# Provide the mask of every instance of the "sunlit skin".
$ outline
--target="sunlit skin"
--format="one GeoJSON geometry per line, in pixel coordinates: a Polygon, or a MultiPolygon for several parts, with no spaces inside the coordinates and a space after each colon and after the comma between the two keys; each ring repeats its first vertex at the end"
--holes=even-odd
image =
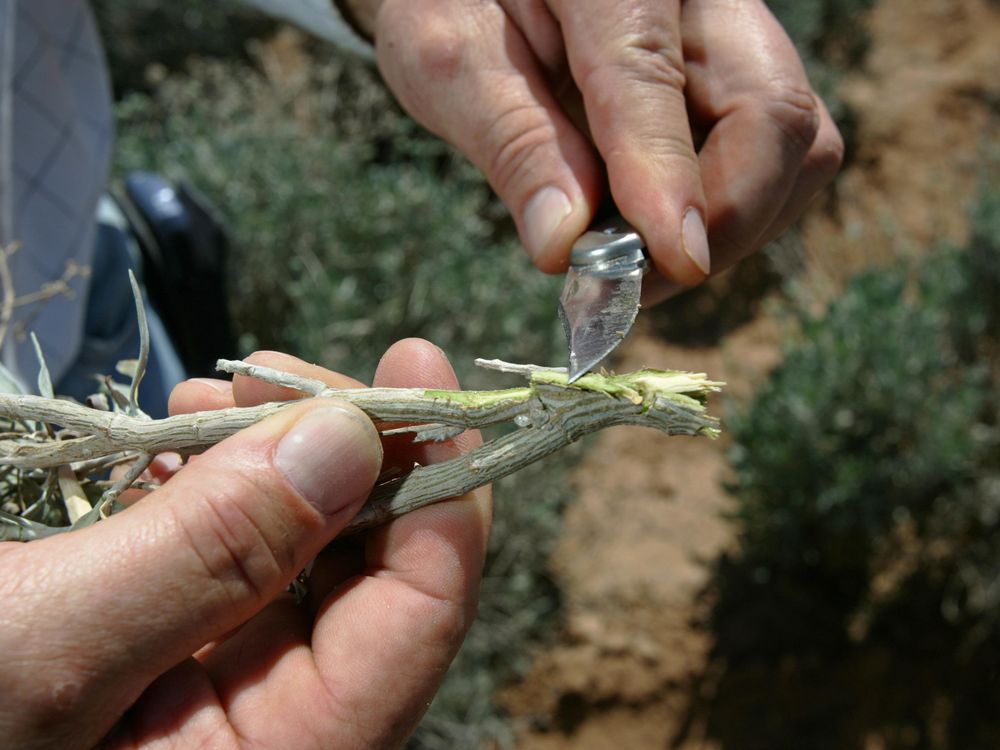
{"type": "MultiPolygon", "coordinates": [[[[377,474],[393,467],[446,460],[478,444],[479,435],[467,433],[451,443],[414,447],[403,440],[385,441],[383,450],[368,419],[344,403],[338,417],[352,436],[338,454],[322,457],[326,470],[317,480],[336,485],[348,499],[344,510],[324,519],[274,467],[275,442],[314,405],[303,405],[235,435],[184,466],[169,458],[155,468],[166,484],[107,521],[84,530],[37,542],[0,544],[1,588],[4,604],[0,642],[6,665],[0,672],[0,736],[13,747],[89,748],[111,732],[107,748],[192,747],[355,748],[398,747],[424,713],[474,616],[490,518],[490,494],[484,491],[418,511],[366,536],[323,552],[312,571],[307,600],[299,605],[284,590],[306,562],[319,553],[362,504],[377,474]]],[[[455,376],[440,350],[424,341],[406,340],[389,349],[377,370],[375,385],[455,389],[455,376]]],[[[171,396],[171,412],[180,413],[291,398],[294,393],[238,377],[234,384],[203,380],[183,382],[171,396]]],[[[362,387],[361,383],[286,355],[260,352],[249,360],[322,380],[336,387],[362,387]]]]}
{"type": "Polygon", "coordinates": [[[801,215],[813,197],[834,178],[842,158],[843,142],[826,108],[813,91],[791,41],[761,0],[500,0],[487,3],[464,0],[351,0],[361,23],[370,25],[382,74],[399,99],[416,119],[463,151],[482,170],[515,219],[524,245],[539,268],[552,273],[566,270],[570,245],[586,228],[608,188],[622,214],[645,238],[658,273],[645,281],[644,302],[649,305],[730,266],[779,235],[801,215]]]}

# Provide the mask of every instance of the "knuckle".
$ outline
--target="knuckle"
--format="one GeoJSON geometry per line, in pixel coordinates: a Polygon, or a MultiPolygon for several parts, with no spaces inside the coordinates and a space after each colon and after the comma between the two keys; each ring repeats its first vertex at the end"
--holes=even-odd
{"type": "Polygon", "coordinates": [[[654,32],[632,34],[624,47],[622,63],[639,78],[658,85],[665,85],[682,92],[686,84],[684,69],[683,53],[679,45],[670,43],[665,34],[658,34],[654,32]]]}
{"type": "Polygon", "coordinates": [[[701,183],[701,167],[691,142],[681,133],[664,130],[656,130],[647,132],[614,135],[606,150],[606,160],[611,170],[615,164],[626,164],[631,169],[635,163],[636,150],[641,145],[642,161],[652,165],[662,174],[668,174],[701,183]]]}
{"type": "Polygon", "coordinates": [[[696,155],[689,140],[682,134],[671,132],[655,132],[645,136],[644,142],[647,146],[650,152],[663,161],[669,161],[690,169],[694,172],[700,174],[700,169],[696,155]]]}
{"type": "Polygon", "coordinates": [[[451,28],[439,22],[430,22],[414,38],[413,59],[414,66],[424,79],[435,81],[450,80],[456,78],[463,70],[465,58],[465,41],[451,28]]]}
{"type": "Polygon", "coordinates": [[[499,193],[507,195],[514,183],[524,175],[531,166],[540,162],[537,158],[539,151],[547,147],[556,137],[554,126],[540,105],[522,105],[509,109],[491,122],[484,140],[490,145],[491,154],[486,172],[499,193]]]}
{"type": "Polygon", "coordinates": [[[413,80],[423,82],[446,82],[456,78],[464,71],[467,63],[470,38],[468,23],[457,23],[453,11],[449,12],[448,4],[428,3],[397,3],[398,10],[390,15],[393,19],[392,29],[387,31],[378,39],[380,52],[396,56],[405,74],[413,80]]]}
{"type": "Polygon", "coordinates": [[[287,529],[267,528],[281,522],[276,518],[263,519],[248,511],[241,499],[247,497],[262,497],[269,493],[247,476],[229,481],[226,487],[212,495],[170,510],[176,525],[198,568],[197,573],[204,577],[207,584],[218,588],[225,599],[232,603],[260,600],[272,594],[276,583],[283,580],[295,568],[296,554],[293,541],[296,536],[287,529]]]}
{"type": "Polygon", "coordinates": [[[654,88],[665,88],[682,93],[686,85],[686,79],[682,52],[678,46],[670,43],[665,34],[650,31],[633,33],[620,42],[614,54],[584,70],[582,76],[584,90],[593,96],[600,96],[605,92],[613,92],[623,84],[654,88]]]}
{"type": "Polygon", "coordinates": [[[65,659],[54,665],[50,664],[50,669],[44,681],[33,683],[39,688],[26,695],[26,691],[21,693],[20,700],[28,699],[28,703],[31,707],[28,722],[40,728],[45,726],[50,732],[55,727],[61,727],[79,718],[80,713],[85,709],[88,702],[86,697],[92,692],[94,680],[92,675],[86,669],[76,666],[65,659]]]}
{"type": "Polygon", "coordinates": [[[802,149],[803,154],[808,152],[816,139],[820,126],[820,108],[815,95],[808,87],[786,82],[775,82],[764,95],[765,114],[784,135],[802,149]]]}
{"type": "Polygon", "coordinates": [[[831,126],[830,129],[822,129],[807,157],[805,168],[817,175],[817,180],[825,184],[833,180],[843,163],[845,154],[845,146],[843,138],[836,127],[831,126]]]}

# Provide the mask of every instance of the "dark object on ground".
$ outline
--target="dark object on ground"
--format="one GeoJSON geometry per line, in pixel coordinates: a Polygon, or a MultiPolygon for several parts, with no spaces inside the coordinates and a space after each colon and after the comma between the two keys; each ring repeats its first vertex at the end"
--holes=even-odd
{"type": "Polygon", "coordinates": [[[158,175],[146,172],[135,172],[126,177],[124,195],[121,202],[138,239],[144,262],[144,281],[153,305],[160,315],[187,372],[192,376],[209,376],[214,374],[218,357],[233,357],[238,354],[228,311],[225,289],[225,268],[229,250],[228,238],[216,212],[202,195],[188,183],[182,181],[175,187],[158,175]]]}

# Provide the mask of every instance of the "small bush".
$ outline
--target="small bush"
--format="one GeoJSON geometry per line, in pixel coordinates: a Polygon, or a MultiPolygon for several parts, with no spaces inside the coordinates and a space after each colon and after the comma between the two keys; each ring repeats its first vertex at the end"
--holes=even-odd
{"type": "Polygon", "coordinates": [[[271,35],[277,26],[271,19],[232,0],[205,3],[201,0],[174,0],[168,3],[157,0],[91,0],[91,5],[104,41],[116,95],[120,97],[130,92],[147,91],[151,88],[150,73],[153,66],[164,72],[180,72],[192,56],[238,60],[248,60],[247,41],[271,35]]]}
{"type": "Polygon", "coordinates": [[[857,63],[867,48],[867,38],[863,32],[861,22],[865,12],[871,9],[878,0],[767,0],[767,5],[779,20],[809,64],[820,62],[845,68],[857,63]]]}
{"type": "Polygon", "coordinates": [[[233,262],[233,310],[248,347],[286,348],[368,379],[387,344],[406,336],[426,336],[445,348],[468,376],[473,355],[548,362],[560,355],[561,333],[554,313],[560,280],[537,273],[530,265],[482,177],[444,145],[426,135],[397,110],[369,69],[333,58],[298,80],[273,82],[247,66],[206,62],[192,67],[189,76],[168,81],[153,98],[135,95],[120,105],[120,169],[154,168],[173,176],[185,176],[223,207],[238,247],[233,262]]]}
{"type": "Polygon", "coordinates": [[[1000,727],[982,707],[1000,697],[1000,281],[1000,191],[986,187],[976,212],[968,248],[945,248],[929,256],[920,269],[901,264],[859,275],[823,315],[801,309],[794,312],[798,333],[787,346],[784,359],[746,412],[726,420],[734,441],[732,459],[739,534],[739,553],[724,559],[717,572],[717,602],[712,621],[717,637],[717,654],[728,666],[718,694],[746,683],[748,670],[764,676],[774,704],[742,719],[738,732],[757,733],[767,747],[793,740],[801,747],[850,747],[850,732],[878,732],[894,747],[957,748],[995,746],[1000,727]],[[839,708],[824,698],[805,705],[802,695],[815,695],[814,680],[826,680],[840,689],[839,708]],[[919,738],[920,745],[890,739],[903,736],[919,738]],[[864,698],[842,701],[851,689],[864,698]]]}

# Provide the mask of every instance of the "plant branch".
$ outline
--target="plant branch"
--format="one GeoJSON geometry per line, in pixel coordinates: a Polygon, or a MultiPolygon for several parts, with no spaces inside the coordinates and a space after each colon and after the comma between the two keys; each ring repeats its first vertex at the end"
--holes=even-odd
{"type": "MultiPolygon", "coordinates": [[[[220,360],[219,368],[310,393],[319,398],[338,398],[359,407],[376,423],[414,423],[412,427],[396,428],[385,432],[411,431],[416,441],[449,439],[464,430],[514,422],[515,430],[460,457],[438,464],[417,467],[409,474],[377,485],[364,508],[345,533],[354,533],[442,499],[457,496],[506,476],[594,431],[616,425],[636,425],[654,428],[670,435],[701,435],[715,438],[718,423],[705,412],[706,397],[721,386],[700,374],[645,370],[625,375],[589,374],[569,386],[565,370],[489,362],[485,366],[527,376],[527,386],[495,391],[454,391],[412,388],[332,389],[316,381],[245,363],[220,360]]],[[[53,440],[40,433],[0,439],[0,462],[16,467],[38,469],[114,457],[126,452],[151,457],[163,452],[196,453],[296,402],[283,402],[182,415],[156,420],[97,410],[71,402],[24,395],[0,395],[0,416],[60,426],[63,430],[53,440]]],[[[0,524],[0,539],[10,527],[10,538],[25,538],[23,524],[0,524]]]]}

